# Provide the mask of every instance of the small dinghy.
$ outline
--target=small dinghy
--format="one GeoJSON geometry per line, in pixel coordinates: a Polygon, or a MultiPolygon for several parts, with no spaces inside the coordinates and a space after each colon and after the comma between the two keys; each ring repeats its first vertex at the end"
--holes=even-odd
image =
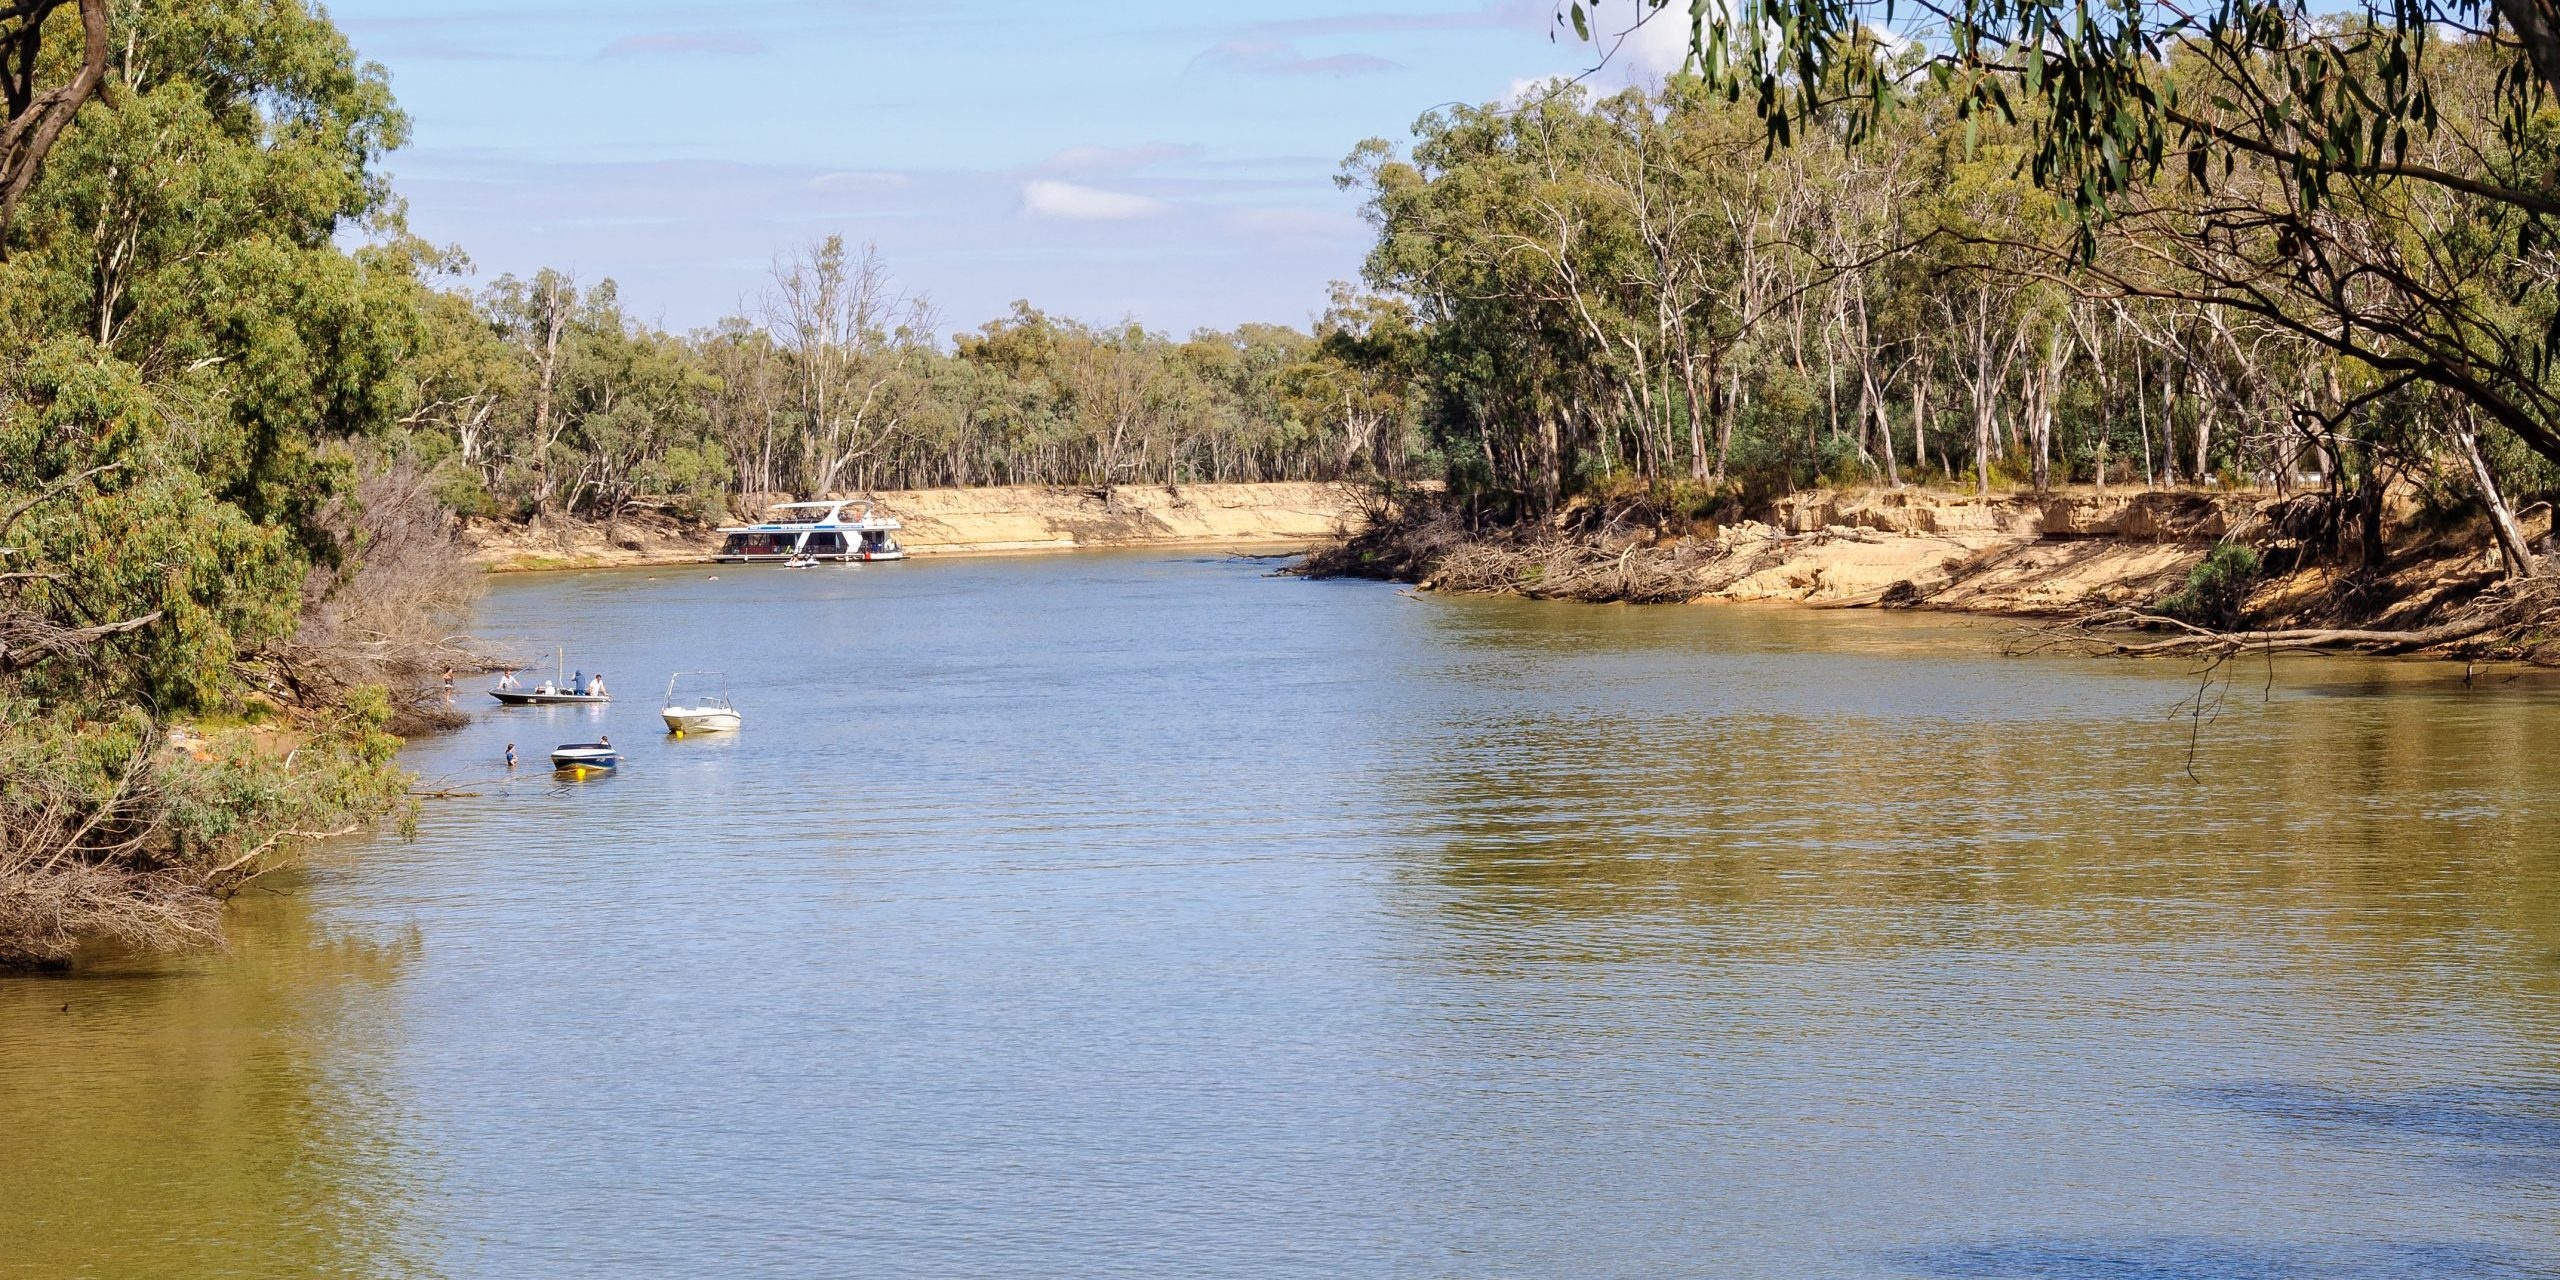
{"type": "Polygon", "coordinates": [[[670,732],[680,738],[686,734],[738,730],[743,719],[724,692],[696,693],[679,698],[677,688],[679,681],[686,676],[717,677],[719,672],[678,672],[671,675],[661,715],[670,732]]]}
{"type": "Polygon", "coordinates": [[[604,772],[614,770],[618,765],[618,752],[606,742],[562,744],[551,753],[551,760],[556,771],[582,776],[589,772],[604,772]]]}

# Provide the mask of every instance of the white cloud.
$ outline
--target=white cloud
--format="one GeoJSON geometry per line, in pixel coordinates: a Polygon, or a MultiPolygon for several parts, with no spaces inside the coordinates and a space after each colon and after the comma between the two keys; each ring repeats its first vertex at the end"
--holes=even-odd
{"type": "Polygon", "coordinates": [[[1300,242],[1325,242],[1346,239],[1365,239],[1370,232],[1366,223],[1349,213],[1311,209],[1250,207],[1231,210],[1225,217],[1227,225],[1240,232],[1259,237],[1300,242]]]}
{"type": "Polygon", "coordinates": [[[904,188],[910,181],[904,174],[881,171],[838,171],[821,174],[809,179],[805,185],[811,190],[849,192],[874,191],[904,188]]]}
{"type": "Polygon", "coordinates": [[[1040,168],[1048,172],[1073,173],[1134,170],[1196,158],[1202,150],[1199,146],[1164,142],[1153,142],[1123,147],[1108,147],[1093,145],[1073,146],[1060,151],[1043,161],[1040,168]]]}
{"type": "Polygon", "coordinates": [[[613,41],[602,50],[600,56],[607,58],[652,55],[750,55],[764,52],[766,47],[762,41],[752,36],[715,32],[662,32],[629,36],[613,41]]]}
{"type": "Polygon", "coordinates": [[[1289,76],[1312,75],[1339,77],[1399,71],[1403,65],[1369,53],[1346,53],[1312,56],[1301,54],[1288,40],[1239,39],[1226,41],[1202,53],[1194,61],[1194,66],[1206,66],[1249,74],[1289,76]]]}
{"type": "Polygon", "coordinates": [[[1154,216],[1170,211],[1164,202],[1140,195],[1104,190],[1072,183],[1050,180],[1034,180],[1022,187],[1023,208],[1033,215],[1067,220],[1096,221],[1126,220],[1154,216]]]}
{"type": "MultiPolygon", "coordinates": [[[[1672,3],[1658,9],[1642,9],[1644,20],[1622,30],[1624,44],[1618,45],[1614,61],[1624,62],[1630,71],[1653,77],[1666,76],[1681,70],[1688,60],[1693,27],[1690,11],[1686,4],[1672,3]]],[[[1603,47],[1619,36],[1603,37],[1603,47]]]]}
{"type": "Polygon", "coordinates": [[[1502,102],[1508,105],[1517,105],[1541,99],[1550,94],[1567,90],[1574,81],[1574,75],[1559,72],[1546,75],[1521,77],[1513,80],[1503,96],[1502,102]]]}

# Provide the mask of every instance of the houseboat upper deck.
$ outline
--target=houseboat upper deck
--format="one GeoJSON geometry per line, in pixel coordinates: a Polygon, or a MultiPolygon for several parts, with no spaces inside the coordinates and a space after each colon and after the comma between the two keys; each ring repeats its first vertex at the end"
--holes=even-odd
{"type": "Polygon", "coordinates": [[[720,528],[724,541],[712,559],[723,563],[788,562],[801,557],[842,562],[903,560],[907,553],[894,536],[903,527],[896,518],[878,514],[871,499],[849,499],[776,504],[764,523],[720,528]],[[845,509],[859,505],[859,514],[849,516],[845,509]]]}

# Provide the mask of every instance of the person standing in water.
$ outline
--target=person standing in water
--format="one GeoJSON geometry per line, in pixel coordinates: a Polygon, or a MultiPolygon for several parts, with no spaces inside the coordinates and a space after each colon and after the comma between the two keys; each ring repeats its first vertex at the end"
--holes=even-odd
{"type": "Polygon", "coordinates": [[[517,767],[516,744],[508,743],[505,750],[505,765],[511,771],[517,767]]]}

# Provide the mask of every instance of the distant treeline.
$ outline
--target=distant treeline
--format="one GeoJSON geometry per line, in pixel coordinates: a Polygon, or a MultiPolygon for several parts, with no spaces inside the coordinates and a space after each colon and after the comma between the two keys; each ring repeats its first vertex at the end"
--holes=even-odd
{"type": "Polygon", "coordinates": [[[437,470],[442,497],[462,512],[528,519],[556,511],[603,518],[639,502],[712,511],[730,494],[1035,483],[1100,485],[1399,477],[1431,464],[1418,450],[1419,395],[1376,350],[1413,340],[1406,311],[1343,293],[1314,333],[1263,323],[1172,339],[1133,322],[1099,328],[1017,303],[1011,314],[944,340],[929,303],[898,292],[878,254],[830,237],[777,264],[762,313],[679,336],[634,321],[610,279],[585,287],[555,270],[434,299],[440,319],[423,396],[406,421],[411,447],[437,470]]]}

